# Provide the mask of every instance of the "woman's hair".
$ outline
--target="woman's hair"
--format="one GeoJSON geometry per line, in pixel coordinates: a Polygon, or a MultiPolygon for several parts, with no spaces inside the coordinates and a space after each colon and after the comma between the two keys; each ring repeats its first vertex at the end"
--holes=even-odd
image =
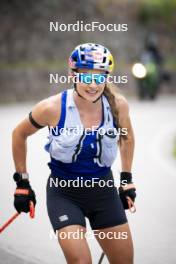
{"type": "Polygon", "coordinates": [[[112,114],[114,118],[114,122],[116,126],[117,129],[119,126],[119,118],[118,111],[115,100],[115,95],[117,92],[117,87],[114,85],[110,85],[106,84],[104,89],[103,93],[106,97],[111,107],[112,114]]]}

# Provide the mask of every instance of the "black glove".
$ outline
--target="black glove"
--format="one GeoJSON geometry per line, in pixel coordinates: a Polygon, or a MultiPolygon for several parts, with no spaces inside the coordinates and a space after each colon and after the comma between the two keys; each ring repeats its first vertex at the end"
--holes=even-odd
{"type": "Polygon", "coordinates": [[[124,209],[129,209],[127,198],[128,197],[130,197],[133,202],[135,201],[136,194],[136,190],[137,189],[133,188],[127,190],[123,190],[123,188],[121,187],[119,187],[119,195],[123,205],[124,209]]]}
{"type": "Polygon", "coordinates": [[[23,212],[28,213],[30,210],[30,201],[32,201],[35,208],[36,202],[35,193],[32,189],[28,180],[19,180],[21,181],[17,182],[17,187],[14,196],[14,206],[15,208],[18,212],[19,213],[23,212]]]}
{"type": "Polygon", "coordinates": [[[123,205],[124,209],[129,209],[127,197],[130,197],[133,202],[135,201],[136,195],[136,190],[135,188],[131,188],[127,190],[124,190],[122,186],[126,186],[131,183],[133,183],[132,180],[132,173],[128,172],[121,172],[120,177],[120,182],[121,186],[119,188],[119,195],[123,205]]]}

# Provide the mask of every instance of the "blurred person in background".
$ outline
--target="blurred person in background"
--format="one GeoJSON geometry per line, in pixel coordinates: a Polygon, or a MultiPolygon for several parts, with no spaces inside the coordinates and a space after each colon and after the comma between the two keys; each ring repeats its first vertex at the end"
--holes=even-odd
{"type": "Polygon", "coordinates": [[[162,69],[163,59],[158,46],[158,40],[156,34],[152,33],[149,33],[146,38],[145,43],[145,48],[141,55],[139,59],[139,63],[135,64],[133,68],[133,74],[136,78],[137,81],[138,95],[140,99],[150,98],[151,99],[155,99],[158,94],[159,93],[162,79],[162,69]]]}
{"type": "Polygon", "coordinates": [[[156,34],[152,32],[148,34],[145,41],[145,48],[146,52],[150,53],[153,58],[154,62],[160,66],[162,65],[163,59],[163,58],[159,49],[158,43],[158,39],[156,34]]]}

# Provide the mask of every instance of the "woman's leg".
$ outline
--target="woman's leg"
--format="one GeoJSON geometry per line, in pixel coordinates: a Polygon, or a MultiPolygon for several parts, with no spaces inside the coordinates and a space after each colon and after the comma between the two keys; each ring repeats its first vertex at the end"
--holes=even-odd
{"type": "Polygon", "coordinates": [[[58,238],[59,243],[62,249],[68,264],[92,264],[90,249],[89,248],[86,240],[84,236],[85,232],[86,232],[86,228],[80,225],[70,225],[57,230],[58,238]]]}
{"type": "Polygon", "coordinates": [[[100,229],[98,231],[94,232],[97,240],[102,248],[108,259],[110,264],[133,264],[133,244],[131,234],[128,223],[108,228],[100,229]]]}
{"type": "MultiPolygon", "coordinates": [[[[65,256],[66,260],[68,264],[92,264],[90,251],[86,240],[84,234],[86,231],[86,223],[84,213],[81,208],[79,202],[79,197],[76,191],[68,189],[64,189],[60,187],[54,187],[50,188],[48,179],[47,190],[47,208],[49,217],[54,230],[57,232],[58,240],[61,247],[65,256]]],[[[52,177],[51,175],[49,179],[52,177]]]]}

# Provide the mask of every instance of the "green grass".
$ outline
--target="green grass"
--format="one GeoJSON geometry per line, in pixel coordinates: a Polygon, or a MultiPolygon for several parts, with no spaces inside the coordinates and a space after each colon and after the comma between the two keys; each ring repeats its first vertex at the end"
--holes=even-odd
{"type": "Polygon", "coordinates": [[[163,20],[169,25],[175,25],[175,16],[176,4],[176,0],[142,0],[140,3],[140,16],[143,20],[145,22],[158,22],[159,20],[163,21],[163,20]]]}

